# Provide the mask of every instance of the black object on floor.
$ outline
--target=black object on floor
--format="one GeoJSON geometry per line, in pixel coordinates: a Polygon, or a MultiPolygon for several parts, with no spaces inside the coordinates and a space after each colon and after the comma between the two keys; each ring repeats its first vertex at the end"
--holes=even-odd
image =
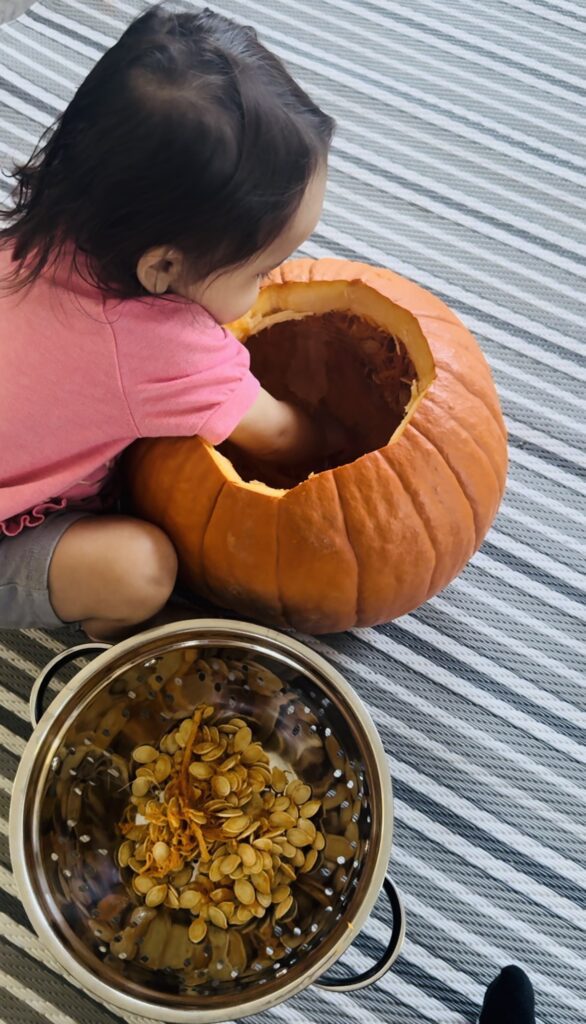
{"type": "Polygon", "coordinates": [[[503,969],[497,978],[490,983],[485,994],[483,1005],[478,1024],[535,1024],[535,1005],[533,987],[528,977],[522,969],[515,965],[509,965],[503,969]]]}

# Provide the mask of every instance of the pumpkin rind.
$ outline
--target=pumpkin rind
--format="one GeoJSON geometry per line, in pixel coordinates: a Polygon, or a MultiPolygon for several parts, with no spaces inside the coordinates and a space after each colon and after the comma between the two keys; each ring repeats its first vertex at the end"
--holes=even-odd
{"type": "Polygon", "coordinates": [[[127,458],[127,473],[136,512],[161,526],[176,544],[183,580],[204,596],[243,615],[317,634],[379,623],[400,616],[429,599],[457,575],[481,543],[497,511],[505,485],[507,459],[506,431],[490,370],[473,336],[441,300],[392,272],[345,260],[293,260],[273,273],[255,308],[232,328],[243,341],[268,315],[302,300],[324,312],[333,294],[350,312],[371,307],[380,313],[391,309],[401,326],[399,333],[415,363],[424,391],[385,448],[365,454],[355,462],[315,475],[287,492],[243,482],[224,457],[196,438],[150,440],[137,443],[127,458]]]}

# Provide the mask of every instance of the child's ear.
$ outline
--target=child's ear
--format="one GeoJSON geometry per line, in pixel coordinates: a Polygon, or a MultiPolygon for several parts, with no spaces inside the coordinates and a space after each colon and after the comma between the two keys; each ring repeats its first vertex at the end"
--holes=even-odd
{"type": "Polygon", "coordinates": [[[161,246],[146,251],[140,258],[137,264],[136,271],[138,279],[144,288],[152,294],[160,295],[173,289],[174,284],[180,280],[183,266],[182,256],[178,251],[165,246],[161,246]]]}

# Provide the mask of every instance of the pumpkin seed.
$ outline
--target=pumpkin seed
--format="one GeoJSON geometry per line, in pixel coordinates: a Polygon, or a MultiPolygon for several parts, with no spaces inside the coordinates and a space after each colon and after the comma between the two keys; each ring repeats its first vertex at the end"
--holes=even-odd
{"type": "Polygon", "coordinates": [[[222,929],[226,929],[228,926],[228,921],[226,916],[217,906],[210,906],[209,911],[209,919],[212,924],[222,929]]]}
{"type": "Polygon", "coordinates": [[[251,744],[242,752],[242,763],[244,764],[255,765],[262,762],[267,756],[259,744],[251,744]]]}
{"type": "Polygon", "coordinates": [[[144,875],[138,875],[133,878],[132,886],[136,893],[142,895],[146,895],[156,884],[152,878],[144,875]]]}
{"type": "Polygon", "coordinates": [[[299,848],[312,844],[312,841],[304,830],[299,827],[289,828],[287,835],[287,839],[292,846],[299,848]]]}
{"type": "Polygon", "coordinates": [[[156,760],[158,756],[158,751],[153,746],[147,745],[143,745],[136,748],[133,752],[133,758],[137,763],[146,765],[156,760]]]}
{"type": "Polygon", "coordinates": [[[323,850],[325,846],[325,839],[322,833],[318,832],[317,833],[312,845],[314,849],[319,852],[323,850]]]}
{"type": "Polygon", "coordinates": [[[230,781],[224,775],[215,775],[211,782],[212,791],[217,798],[225,798],[230,795],[231,787],[230,781]]]}
{"type": "Polygon", "coordinates": [[[307,873],[313,870],[316,864],[318,857],[318,852],[314,847],[306,854],[304,864],[300,869],[300,873],[307,873]]]}
{"type": "Polygon", "coordinates": [[[179,895],[179,904],[181,908],[191,910],[195,909],[201,905],[203,898],[201,892],[194,890],[186,890],[179,895]]]}
{"type": "Polygon", "coordinates": [[[274,841],[280,849],[283,856],[290,859],[295,856],[296,848],[284,837],[277,837],[274,841]]]}
{"type": "Polygon", "coordinates": [[[311,842],[315,839],[317,832],[314,824],[308,819],[300,819],[298,825],[299,828],[307,834],[311,842]]]}
{"type": "Polygon", "coordinates": [[[313,799],[315,800],[309,800],[301,806],[299,812],[301,818],[306,819],[312,818],[320,809],[321,805],[319,800],[313,799]]]}
{"type": "Polygon", "coordinates": [[[221,864],[221,868],[224,875],[229,875],[241,865],[241,858],[236,854],[230,854],[222,859],[221,864]]]}
{"type": "Polygon", "coordinates": [[[240,814],[236,817],[231,818],[221,826],[227,835],[236,836],[241,835],[251,824],[250,819],[247,815],[240,814]]]}
{"type": "Polygon", "coordinates": [[[155,761],[153,769],[156,781],[159,783],[165,780],[171,772],[172,768],[172,761],[168,754],[161,754],[155,761]]]}
{"type": "MultiPolygon", "coordinates": [[[[256,863],[256,853],[252,846],[244,843],[240,843],[237,848],[237,852],[243,865],[249,867],[256,863]]],[[[267,848],[259,844],[263,843],[269,843],[272,841],[268,840],[259,839],[253,841],[255,847],[262,849],[267,848]]]]}
{"type": "Polygon", "coordinates": [[[221,865],[221,859],[217,859],[212,862],[209,871],[209,875],[210,881],[215,882],[219,882],[223,876],[221,865]]]}
{"type": "Polygon", "coordinates": [[[211,898],[213,902],[217,905],[228,899],[232,896],[232,890],[226,887],[222,887],[214,890],[211,894],[211,898]]]}
{"type": "Polygon", "coordinates": [[[188,934],[190,941],[196,944],[202,942],[206,936],[207,932],[207,924],[200,918],[198,918],[193,921],[189,927],[188,934]]]}
{"type": "Polygon", "coordinates": [[[296,877],[296,873],[294,869],[290,865],[285,862],[282,862],[279,869],[280,873],[286,878],[291,881],[295,881],[296,877]]]}
{"type": "Polygon", "coordinates": [[[192,867],[188,865],[173,875],[173,883],[179,890],[191,880],[192,874],[192,867]]]}
{"type": "Polygon", "coordinates": [[[223,755],[225,748],[220,745],[212,747],[206,754],[202,754],[202,761],[207,762],[215,761],[216,760],[223,755]]]}
{"type": "Polygon", "coordinates": [[[160,841],[155,843],[152,849],[152,854],[155,861],[158,865],[162,865],[169,857],[170,853],[170,848],[168,844],[162,841],[160,841]]]}
{"type": "Polygon", "coordinates": [[[177,891],[171,886],[169,886],[167,896],[165,901],[165,905],[171,909],[179,909],[180,906],[179,901],[179,897],[177,891]]]}
{"type": "Polygon", "coordinates": [[[229,923],[233,917],[236,908],[234,903],[230,900],[226,900],[219,904],[217,904],[218,909],[224,914],[229,923]]]}
{"type": "Polygon", "coordinates": [[[283,793],[287,785],[287,776],[280,768],[276,767],[272,769],[271,780],[272,787],[276,792],[283,793]]]}
{"type": "Polygon", "coordinates": [[[255,903],[256,896],[255,889],[251,883],[243,878],[235,882],[234,887],[234,892],[239,902],[245,906],[250,906],[255,903]]]}
{"type": "Polygon", "coordinates": [[[195,761],[189,765],[189,772],[194,778],[202,780],[210,779],[214,774],[214,769],[211,764],[195,761]]]}
{"type": "Polygon", "coordinates": [[[266,871],[263,870],[255,875],[251,876],[251,880],[256,890],[262,893],[271,893],[271,884],[270,879],[266,871]]]}
{"type": "Polygon", "coordinates": [[[117,858],[118,864],[122,867],[126,867],[132,854],[135,845],[129,840],[124,840],[121,844],[117,852],[117,858]]]}
{"type": "Polygon", "coordinates": [[[288,899],[291,894],[290,887],[286,885],[281,885],[272,891],[272,902],[279,904],[283,902],[288,899]]]}
{"type": "Polygon", "coordinates": [[[312,795],[312,792],[310,787],[301,783],[295,787],[291,795],[293,802],[299,806],[303,805],[309,801],[312,795]]]}
{"type": "Polygon", "coordinates": [[[244,905],[240,905],[236,910],[235,915],[235,919],[238,924],[245,924],[249,923],[253,916],[254,916],[251,909],[244,905]]]}
{"type": "Polygon", "coordinates": [[[242,752],[252,743],[252,733],[249,727],[245,725],[243,725],[234,736],[233,743],[233,749],[236,754],[242,752]]]}
{"type": "Polygon", "coordinates": [[[141,777],[134,780],[131,787],[132,792],[134,796],[140,798],[145,796],[151,787],[151,780],[147,777],[141,777]]]}
{"type": "Polygon", "coordinates": [[[167,896],[168,888],[166,884],[160,884],[152,887],[147,893],[145,897],[145,902],[148,907],[154,907],[158,906],[164,902],[167,896]]]}
{"type": "Polygon", "coordinates": [[[288,811],[291,806],[291,802],[289,797],[283,795],[275,799],[274,803],[272,807],[273,812],[288,811]]]}
{"type": "Polygon", "coordinates": [[[292,862],[294,866],[299,869],[303,866],[305,861],[305,857],[302,849],[297,849],[294,857],[292,862]]]}
{"type": "Polygon", "coordinates": [[[291,829],[295,825],[297,819],[292,815],[284,811],[276,811],[271,814],[269,818],[270,824],[277,828],[291,829]]]}
{"type": "Polygon", "coordinates": [[[288,912],[291,908],[293,904],[293,896],[289,895],[287,899],[276,907],[274,916],[276,920],[283,918],[288,912]]]}

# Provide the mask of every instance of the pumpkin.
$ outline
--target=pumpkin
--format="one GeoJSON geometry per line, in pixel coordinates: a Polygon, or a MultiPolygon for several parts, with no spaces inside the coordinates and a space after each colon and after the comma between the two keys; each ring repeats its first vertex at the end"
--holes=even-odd
{"type": "Polygon", "coordinates": [[[317,413],[326,409],[349,428],[357,446],[339,466],[299,467],[290,479],[277,469],[245,459],[225,445],[218,450],[196,438],[144,440],[131,448],[127,471],[135,512],[165,529],[177,548],[183,581],[213,603],[270,624],[316,634],[376,624],[401,616],[428,600],[455,577],[480,545],[497,511],[505,485],[507,456],[506,431],[489,367],[472,335],[444,303],[415,284],[385,270],[355,262],[305,259],[290,261],[270,276],[251,312],[230,327],[250,347],[253,372],[275,396],[294,400],[317,413]]]}

